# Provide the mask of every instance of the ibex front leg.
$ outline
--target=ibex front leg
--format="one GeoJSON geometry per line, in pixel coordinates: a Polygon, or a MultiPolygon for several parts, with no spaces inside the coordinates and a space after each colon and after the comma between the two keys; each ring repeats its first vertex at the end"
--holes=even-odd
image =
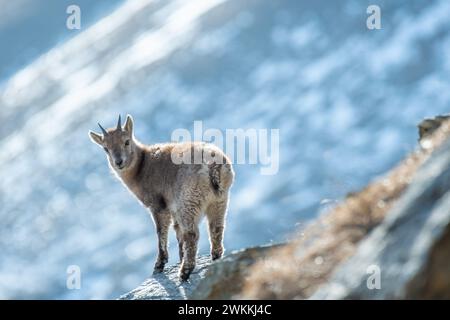
{"type": "Polygon", "coordinates": [[[168,232],[171,222],[171,216],[169,210],[161,210],[154,212],[152,210],[152,214],[156,229],[158,238],[158,255],[157,260],[154,267],[154,273],[159,273],[163,271],[165,265],[168,261],[168,252],[167,248],[168,240],[168,232]]]}

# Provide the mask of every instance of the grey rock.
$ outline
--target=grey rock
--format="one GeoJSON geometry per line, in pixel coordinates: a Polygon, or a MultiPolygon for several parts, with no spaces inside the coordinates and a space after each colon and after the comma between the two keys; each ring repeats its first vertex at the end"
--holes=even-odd
{"type": "Polygon", "coordinates": [[[190,277],[188,282],[181,282],[178,277],[179,264],[174,265],[167,267],[163,273],[153,275],[137,288],[119,297],[122,300],[174,300],[197,299],[229,299],[238,293],[242,288],[244,277],[248,274],[249,268],[256,260],[266,255],[268,251],[281,245],[279,244],[254,247],[232,252],[219,260],[211,262],[209,254],[198,257],[196,268],[190,277]]]}
{"type": "Polygon", "coordinates": [[[429,137],[440,127],[443,122],[447,121],[450,117],[450,115],[439,115],[432,118],[428,118],[421,121],[418,126],[419,137],[419,141],[421,141],[429,137]]]}
{"type": "Polygon", "coordinates": [[[410,186],[380,226],[375,229],[360,245],[354,256],[337,268],[329,282],[319,289],[310,299],[397,299],[450,298],[450,140],[437,150],[417,173],[410,186]],[[369,284],[378,267],[380,272],[380,289],[369,289],[369,284]]]}
{"type": "Polygon", "coordinates": [[[207,269],[211,262],[210,256],[198,256],[196,269],[194,271],[191,275],[189,281],[185,282],[180,281],[178,276],[179,264],[174,265],[167,267],[163,273],[154,274],[137,288],[119,297],[120,300],[180,300],[187,299],[190,294],[195,288],[199,282],[205,275],[207,269]]]}
{"type": "Polygon", "coordinates": [[[269,251],[282,245],[283,244],[274,244],[272,245],[260,246],[236,251],[213,264],[209,267],[205,276],[200,282],[197,288],[192,294],[190,298],[198,300],[211,299],[232,299],[240,293],[245,279],[249,274],[250,270],[250,266],[260,259],[266,256],[269,251]]]}

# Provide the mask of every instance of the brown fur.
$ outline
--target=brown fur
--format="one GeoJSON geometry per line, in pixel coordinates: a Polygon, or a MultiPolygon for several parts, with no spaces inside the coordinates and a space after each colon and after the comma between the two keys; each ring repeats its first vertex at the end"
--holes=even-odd
{"type": "Polygon", "coordinates": [[[162,272],[168,259],[167,247],[169,226],[173,223],[179,245],[179,253],[182,264],[180,270],[180,277],[184,280],[188,279],[195,266],[199,234],[198,225],[203,212],[208,220],[212,259],[220,258],[223,253],[223,237],[229,193],[234,177],[234,173],[230,161],[222,151],[213,145],[198,142],[188,143],[170,143],[150,145],[145,145],[136,140],[133,134],[133,119],[128,115],[125,127],[121,128],[120,119],[117,128],[105,130],[102,136],[90,131],[91,140],[106,149],[110,166],[121,181],[138,199],[144,206],[150,209],[155,224],[158,237],[158,256],[155,266],[155,272],[162,272]],[[173,160],[190,154],[192,161],[196,155],[204,155],[199,162],[191,163],[180,163],[173,160]]]}
{"type": "Polygon", "coordinates": [[[358,244],[373,228],[379,224],[393,205],[409,184],[415,172],[428,157],[433,150],[441,145],[450,135],[450,121],[445,121],[435,132],[424,145],[428,147],[413,153],[403,161],[387,175],[377,180],[358,193],[350,194],[342,203],[320,218],[298,234],[293,242],[281,248],[273,250],[267,257],[254,265],[246,282],[242,293],[239,298],[254,299],[302,299],[310,297],[320,285],[327,281],[336,266],[354,254],[358,244]]]}

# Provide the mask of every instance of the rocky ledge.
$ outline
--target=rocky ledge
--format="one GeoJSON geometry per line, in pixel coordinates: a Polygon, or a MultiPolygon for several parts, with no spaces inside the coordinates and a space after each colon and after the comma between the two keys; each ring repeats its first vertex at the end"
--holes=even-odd
{"type": "Polygon", "coordinates": [[[266,255],[271,249],[275,249],[281,246],[281,244],[273,244],[275,245],[259,246],[232,252],[219,260],[212,262],[209,255],[200,256],[197,261],[197,265],[188,282],[180,281],[178,276],[179,264],[180,263],[167,267],[163,273],[154,274],[137,288],[121,296],[119,299],[124,300],[173,300],[196,299],[231,299],[241,291],[245,278],[248,274],[251,265],[266,255]]]}

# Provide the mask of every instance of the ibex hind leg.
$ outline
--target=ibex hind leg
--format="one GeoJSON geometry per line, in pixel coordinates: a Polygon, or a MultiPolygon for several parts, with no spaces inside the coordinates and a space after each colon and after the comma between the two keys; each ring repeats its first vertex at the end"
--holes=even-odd
{"type": "Polygon", "coordinates": [[[227,196],[226,196],[215,201],[208,206],[206,210],[206,214],[208,222],[208,226],[209,236],[211,248],[211,256],[212,260],[215,260],[221,258],[224,252],[223,239],[225,224],[225,220],[227,208],[227,196]]]}
{"type": "Polygon", "coordinates": [[[176,237],[178,242],[179,252],[179,261],[182,262],[183,258],[183,235],[182,230],[178,222],[175,222],[174,225],[174,229],[176,233],[176,237]]]}
{"type": "Polygon", "coordinates": [[[181,211],[181,219],[180,219],[182,235],[183,255],[183,259],[180,268],[179,275],[182,281],[187,281],[195,267],[196,263],[196,258],[198,245],[199,235],[198,221],[200,217],[200,209],[195,206],[182,208],[181,211]]]}

